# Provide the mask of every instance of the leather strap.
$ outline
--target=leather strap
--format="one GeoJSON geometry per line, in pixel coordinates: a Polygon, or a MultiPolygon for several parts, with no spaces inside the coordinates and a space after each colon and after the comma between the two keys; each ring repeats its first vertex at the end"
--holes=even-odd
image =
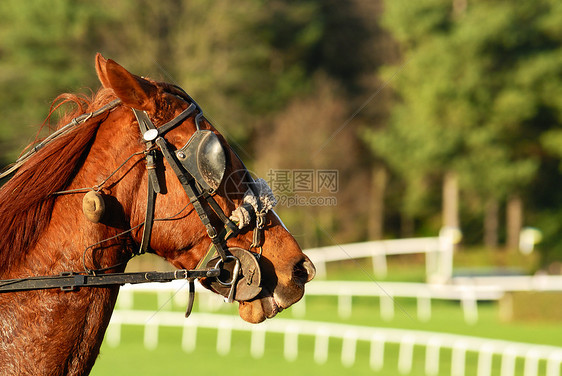
{"type": "Polygon", "coordinates": [[[194,112],[197,108],[197,106],[193,103],[191,103],[190,106],[176,117],[167,123],[157,128],[159,136],[163,136],[164,135],[169,131],[177,126],[181,123],[194,112]]]}
{"type": "Polygon", "coordinates": [[[129,284],[135,284],[153,282],[168,282],[173,280],[184,279],[191,280],[195,278],[216,277],[220,275],[220,269],[192,270],[182,269],[168,272],[157,272],[111,273],[107,274],[91,275],[71,273],[63,273],[57,276],[45,276],[3,280],[0,281],[0,292],[9,292],[30,290],[59,288],[64,291],[72,291],[80,287],[96,287],[129,284]]]}
{"type": "Polygon", "coordinates": [[[145,220],[143,228],[143,234],[140,246],[138,253],[139,255],[145,253],[149,251],[153,224],[154,224],[154,218],[155,204],[157,193],[154,189],[149,174],[149,180],[147,186],[147,206],[145,216],[145,220]]]}
{"type": "MultiPolygon", "coordinates": [[[[147,149],[146,154],[146,163],[148,180],[147,185],[147,206],[145,214],[145,219],[143,229],[143,233],[138,254],[143,254],[149,251],[153,224],[154,220],[155,203],[157,194],[161,192],[161,190],[156,172],[156,155],[155,150],[152,149],[154,145],[153,140],[146,140],[146,145],[147,149]]],[[[144,136],[150,130],[156,128],[145,112],[134,109],[132,110],[137,120],[141,132],[144,136]]]]}
{"type": "Polygon", "coordinates": [[[170,150],[165,139],[159,136],[155,141],[159,148],[177,176],[190,201],[206,229],[208,235],[211,239],[213,245],[215,245],[221,259],[226,260],[226,252],[224,242],[224,240],[219,237],[219,234],[213,225],[212,225],[207,213],[202,204],[202,195],[196,185],[195,179],[185,171],[181,167],[170,150]]]}

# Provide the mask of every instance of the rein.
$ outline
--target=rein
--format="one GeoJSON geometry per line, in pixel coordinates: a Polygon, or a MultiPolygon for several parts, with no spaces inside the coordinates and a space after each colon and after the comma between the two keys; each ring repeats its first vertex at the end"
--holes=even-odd
{"type": "MultiPolygon", "coordinates": [[[[132,108],[145,144],[145,150],[132,155],[99,184],[91,188],[83,188],[54,192],[58,195],[101,189],[104,184],[135,155],[145,154],[148,178],[147,191],[147,206],[144,222],[120,234],[87,247],[83,254],[84,272],[66,272],[56,275],[0,280],[0,293],[30,290],[59,288],[63,291],[73,291],[81,287],[93,287],[154,282],[167,282],[179,279],[188,280],[189,297],[186,318],[191,313],[195,290],[194,280],[198,278],[208,278],[212,289],[224,296],[227,302],[252,299],[261,292],[261,272],[259,262],[266,214],[276,203],[270,188],[263,179],[254,180],[242,162],[245,183],[250,186],[243,199],[243,204],[234,211],[229,219],[213,197],[223,179],[226,168],[226,160],[224,150],[217,137],[211,130],[202,130],[199,125],[204,113],[197,103],[179,87],[175,87],[182,96],[174,94],[189,104],[184,111],[167,123],[156,127],[145,112],[132,108]],[[129,232],[143,225],[143,232],[139,249],[133,256],[139,255],[150,251],[150,241],[154,222],[160,220],[172,220],[177,214],[169,218],[154,219],[156,197],[161,191],[157,170],[157,150],[160,151],[175,173],[189,200],[202,222],[211,241],[208,251],[193,270],[182,269],[171,272],[109,273],[97,274],[121,265],[95,270],[86,267],[85,256],[88,249],[129,232]],[[166,133],[180,125],[192,115],[197,129],[184,147],[174,152],[165,138],[166,133]],[[253,220],[253,241],[248,250],[240,248],[227,248],[226,241],[245,227],[251,225],[253,220]],[[219,231],[211,224],[210,213],[221,219],[222,227],[219,231]],[[259,253],[253,253],[251,249],[258,249],[259,253]]],[[[52,140],[70,131],[75,127],[116,107],[122,102],[118,99],[93,112],[79,116],[52,134],[21,157],[8,169],[0,174],[1,179],[15,171],[40,149],[52,140]]]]}
{"type": "Polygon", "coordinates": [[[81,115],[73,119],[69,123],[52,133],[43,140],[21,156],[11,165],[4,169],[0,174],[0,179],[7,177],[18,169],[30,158],[51,141],[69,132],[79,125],[84,123],[89,120],[112,110],[121,103],[121,99],[116,99],[95,111],[81,115]]]}

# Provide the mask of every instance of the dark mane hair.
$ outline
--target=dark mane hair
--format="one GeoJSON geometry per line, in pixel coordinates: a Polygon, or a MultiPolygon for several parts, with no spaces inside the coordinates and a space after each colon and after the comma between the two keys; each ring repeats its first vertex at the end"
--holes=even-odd
{"type": "MultiPolygon", "coordinates": [[[[26,250],[34,245],[49,223],[52,210],[54,205],[55,197],[52,193],[66,188],[70,183],[86,157],[103,117],[90,120],[76,127],[71,131],[52,140],[22,165],[14,175],[0,190],[0,276],[5,273],[25,254],[26,250]]],[[[59,122],[59,127],[68,123],[75,117],[85,113],[94,111],[115,97],[111,90],[102,89],[89,98],[84,95],[63,94],[56,98],[52,105],[48,120],[57,108],[64,104],[70,103],[75,105],[75,109],[66,113],[59,122]]]]}

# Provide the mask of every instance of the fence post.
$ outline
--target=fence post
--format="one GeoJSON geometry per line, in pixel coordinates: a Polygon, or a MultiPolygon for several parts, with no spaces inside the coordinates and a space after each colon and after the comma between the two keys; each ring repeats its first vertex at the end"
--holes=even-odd
{"type": "Polygon", "coordinates": [[[417,315],[419,320],[423,322],[428,322],[431,318],[431,297],[428,291],[424,291],[420,290],[417,297],[417,315]]]}
{"type": "Polygon", "coordinates": [[[526,376],[537,376],[538,374],[538,356],[539,356],[536,350],[531,349],[526,355],[525,357],[524,374],[526,376]]]}
{"type": "Polygon", "coordinates": [[[196,322],[192,322],[191,320],[185,320],[183,324],[182,339],[182,350],[187,353],[190,353],[194,351],[196,347],[197,335],[197,329],[196,322]]]}
{"type": "Polygon", "coordinates": [[[157,303],[160,311],[161,310],[167,310],[167,311],[171,310],[172,306],[172,297],[169,291],[163,290],[159,290],[157,293],[157,303]]]}
{"type": "Polygon", "coordinates": [[[106,335],[106,339],[108,346],[115,348],[120,344],[121,332],[121,321],[119,315],[113,315],[112,319],[108,328],[106,335]]]}
{"type": "Polygon", "coordinates": [[[352,310],[352,296],[350,291],[344,290],[340,290],[338,294],[338,313],[339,317],[343,319],[347,319],[351,316],[352,310]]]}
{"type": "Polygon", "coordinates": [[[559,376],[560,374],[560,366],[562,362],[562,352],[556,352],[549,357],[547,361],[547,376],[559,376]]]}
{"type": "Polygon", "coordinates": [[[452,376],[464,376],[465,370],[466,346],[465,342],[456,342],[454,345],[452,350],[451,373],[452,376]]]}
{"type": "Polygon", "coordinates": [[[426,348],[426,358],[425,363],[426,361],[425,370],[426,374],[430,376],[434,376],[438,375],[439,371],[439,362],[441,342],[438,338],[431,338],[428,342],[426,348]]]}
{"type": "Polygon", "coordinates": [[[380,334],[376,334],[371,338],[370,357],[370,365],[371,369],[375,371],[379,371],[383,368],[384,362],[384,355],[385,337],[380,334]]]}
{"type": "Polygon", "coordinates": [[[385,254],[380,252],[376,247],[373,253],[372,257],[373,271],[374,275],[378,278],[385,278],[387,275],[387,265],[386,256],[385,254]]]}
{"type": "Polygon", "coordinates": [[[440,230],[439,237],[438,271],[436,276],[438,283],[445,283],[451,279],[453,272],[453,260],[454,244],[460,240],[461,234],[457,228],[449,228],[445,227],[440,230]]]}
{"type": "Polygon", "coordinates": [[[219,324],[218,328],[217,339],[217,352],[221,355],[226,355],[230,352],[231,344],[231,336],[232,330],[231,323],[226,320],[222,320],[219,324]]]}
{"type": "Polygon", "coordinates": [[[515,373],[515,361],[516,355],[514,351],[513,347],[507,347],[503,353],[502,355],[501,368],[501,376],[513,376],[515,373]]]}
{"type": "Polygon", "coordinates": [[[314,359],[317,364],[323,364],[327,361],[328,357],[329,337],[329,330],[325,327],[321,327],[317,330],[316,335],[314,349],[314,359]]]}
{"type": "Polygon", "coordinates": [[[157,348],[158,342],[159,321],[157,317],[151,317],[149,321],[145,323],[144,334],[144,347],[148,350],[153,350],[157,348]]]}
{"type": "Polygon", "coordinates": [[[342,349],[341,358],[342,364],[346,367],[351,367],[355,363],[356,351],[357,334],[352,330],[350,330],[345,332],[342,345],[342,349]]]}
{"type": "Polygon", "coordinates": [[[285,331],[284,350],[284,356],[287,361],[293,361],[297,359],[298,353],[298,335],[299,329],[294,325],[288,325],[285,331]]]}
{"type": "Polygon", "coordinates": [[[413,357],[413,351],[415,338],[411,335],[405,335],[400,343],[398,365],[398,369],[401,374],[406,374],[410,373],[412,369],[413,357]]]}
{"type": "Polygon", "coordinates": [[[481,346],[478,357],[477,376],[490,376],[492,369],[492,359],[494,348],[491,344],[486,343],[481,346]]]}
{"type": "Polygon", "coordinates": [[[265,349],[265,338],[266,334],[265,327],[261,325],[256,325],[252,327],[251,344],[251,354],[255,359],[263,357],[265,349]]]}
{"type": "Polygon", "coordinates": [[[381,316],[384,321],[391,321],[394,317],[394,302],[393,297],[387,289],[386,294],[380,295],[380,310],[381,316]]]}
{"type": "Polygon", "coordinates": [[[475,324],[478,320],[478,312],[477,303],[474,294],[473,290],[466,290],[462,292],[461,305],[463,309],[464,318],[466,323],[471,325],[475,324]]]}
{"type": "MultiPolygon", "coordinates": [[[[172,291],[172,300],[173,304],[179,307],[184,307],[187,305],[188,297],[188,292],[187,281],[181,281],[183,282],[181,286],[172,291]]],[[[201,298],[197,300],[201,301],[201,298]]]]}

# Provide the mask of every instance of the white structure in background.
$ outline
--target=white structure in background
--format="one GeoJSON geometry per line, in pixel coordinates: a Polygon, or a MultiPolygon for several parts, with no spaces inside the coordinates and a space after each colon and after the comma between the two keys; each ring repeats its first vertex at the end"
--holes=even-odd
{"type": "MultiPolygon", "coordinates": [[[[297,317],[304,317],[306,308],[306,298],[313,296],[336,296],[338,300],[338,314],[340,318],[347,319],[351,317],[352,311],[352,298],[357,297],[378,297],[381,318],[386,321],[391,321],[395,315],[395,298],[411,298],[416,299],[417,305],[416,315],[418,320],[426,322],[431,319],[431,308],[433,300],[450,300],[459,302],[463,311],[465,322],[469,324],[475,324],[478,320],[478,310],[477,305],[478,301],[490,301],[499,300],[504,294],[504,289],[494,286],[452,285],[418,283],[359,281],[312,281],[306,287],[306,293],[302,300],[291,309],[297,317]]],[[[409,315],[408,311],[402,313],[409,315]]]]}
{"type": "MultiPolygon", "coordinates": [[[[180,312],[165,312],[172,308],[171,302],[184,307],[188,298],[186,281],[174,281],[169,283],[123,286],[105,340],[110,347],[119,345],[122,325],[144,325],[144,343],[147,350],[158,347],[158,333],[161,326],[183,327],[181,347],[187,352],[195,351],[197,340],[197,328],[213,328],[217,330],[217,352],[224,355],[230,353],[232,330],[247,331],[251,333],[250,353],[255,357],[262,357],[266,348],[266,333],[284,333],[284,354],[287,360],[297,359],[299,351],[299,336],[315,336],[314,360],[319,363],[327,362],[330,339],[341,339],[341,363],[349,367],[355,363],[357,343],[362,340],[370,343],[369,363],[373,371],[383,368],[385,345],[392,344],[399,345],[398,370],[402,375],[412,372],[414,353],[423,347],[425,356],[425,374],[438,375],[442,348],[451,350],[451,375],[464,375],[467,351],[478,355],[477,376],[488,376],[492,374],[493,356],[501,356],[501,376],[515,375],[517,359],[524,359],[524,376],[536,376],[541,368],[546,367],[546,376],[559,376],[562,359],[562,347],[537,345],[440,333],[368,327],[275,318],[258,326],[245,323],[236,316],[194,313],[186,321],[180,312]],[[131,311],[136,292],[157,293],[159,311],[131,311]]],[[[437,282],[432,284],[364,281],[360,282],[315,280],[308,284],[306,296],[335,296],[338,300],[338,313],[343,319],[351,316],[353,296],[371,296],[380,298],[380,311],[382,319],[391,320],[395,313],[395,297],[408,297],[417,299],[417,315],[420,320],[429,320],[431,316],[431,300],[446,299],[460,301],[466,322],[474,323],[478,320],[477,302],[481,300],[498,300],[508,291],[562,291],[562,277],[548,276],[469,277],[452,279],[452,256],[457,234],[443,230],[439,237],[350,244],[305,251],[317,266],[320,275],[325,271],[325,262],[365,257],[372,257],[375,270],[379,275],[386,272],[386,256],[391,254],[426,253],[428,281],[437,282]]],[[[225,305],[221,298],[198,285],[198,304],[205,310],[216,311],[225,305]]],[[[294,306],[293,313],[302,317],[306,308],[306,298],[294,306]]]]}
{"type": "Polygon", "coordinates": [[[527,255],[533,252],[535,245],[540,243],[542,240],[542,232],[535,228],[531,227],[527,227],[522,229],[520,233],[519,244],[519,249],[523,254],[527,255]]]}
{"type": "MultiPolygon", "coordinates": [[[[414,298],[417,302],[416,316],[421,321],[431,320],[432,300],[448,300],[460,302],[466,324],[475,324],[478,320],[478,301],[498,301],[506,292],[521,291],[562,291],[562,276],[535,275],[537,276],[473,277],[456,277],[451,284],[437,284],[365,281],[330,281],[312,280],[306,287],[306,293],[302,300],[291,308],[296,317],[304,317],[306,309],[306,298],[313,296],[332,296],[338,299],[338,316],[343,319],[351,318],[353,297],[370,297],[379,298],[379,307],[381,318],[387,322],[395,317],[395,298],[414,298]]],[[[179,308],[187,305],[187,281],[178,280],[167,283],[157,283],[141,285],[126,285],[121,288],[117,303],[117,310],[131,310],[134,305],[134,293],[139,292],[156,293],[159,310],[171,310],[172,302],[179,308]]],[[[214,313],[226,305],[221,297],[196,284],[197,300],[203,310],[214,313]]]]}
{"type": "Polygon", "coordinates": [[[440,232],[439,237],[415,238],[405,239],[373,241],[340,245],[309,249],[304,251],[317,268],[317,278],[326,278],[326,263],[331,262],[362,258],[372,258],[373,266],[373,271],[376,277],[381,278],[385,277],[387,273],[386,257],[390,255],[416,254],[426,253],[426,271],[427,281],[431,283],[446,283],[452,278],[454,245],[458,243],[461,235],[459,229],[443,228],[440,232]]]}
{"type": "Polygon", "coordinates": [[[369,361],[370,367],[377,372],[384,367],[384,353],[386,344],[397,344],[399,348],[397,368],[402,375],[412,372],[415,347],[423,347],[425,352],[425,374],[431,376],[439,374],[441,349],[451,349],[451,376],[461,376],[465,374],[466,360],[466,352],[478,353],[477,376],[488,376],[492,374],[492,360],[494,355],[501,356],[501,376],[515,375],[517,358],[524,359],[524,376],[538,376],[539,362],[546,362],[546,376],[559,376],[562,359],[562,347],[547,346],[488,339],[441,333],[347,325],[334,323],[291,320],[278,318],[256,325],[245,323],[238,316],[194,313],[186,320],[180,312],[126,311],[116,310],[113,314],[106,336],[106,343],[113,348],[120,344],[121,324],[144,326],[144,347],[153,351],[158,345],[158,335],[159,327],[172,327],[183,328],[181,346],[184,351],[191,352],[196,349],[198,328],[209,328],[217,330],[216,351],[223,356],[230,352],[233,331],[251,332],[250,352],[253,357],[259,358],[264,355],[266,347],[266,333],[284,333],[284,356],[289,361],[294,361],[299,355],[298,336],[313,336],[315,340],[313,359],[321,365],[328,360],[330,339],[338,339],[342,341],[341,350],[341,363],[348,368],[355,364],[358,341],[370,343],[369,361]]]}

